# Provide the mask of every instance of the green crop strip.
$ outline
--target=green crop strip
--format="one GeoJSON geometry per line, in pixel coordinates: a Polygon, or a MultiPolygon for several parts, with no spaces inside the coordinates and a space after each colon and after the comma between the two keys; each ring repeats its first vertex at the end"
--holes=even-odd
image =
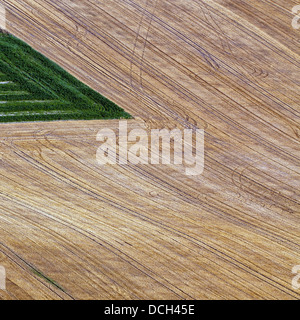
{"type": "Polygon", "coordinates": [[[78,80],[52,61],[33,49],[24,42],[9,34],[0,32],[0,122],[37,121],[72,120],[113,119],[127,119],[132,117],[114,103],[78,80]]]}
{"type": "Polygon", "coordinates": [[[38,270],[34,268],[32,268],[32,272],[39,277],[43,279],[60,290],[64,292],[66,291],[58,284],[53,280],[46,276],[41,272],[38,270]]]}

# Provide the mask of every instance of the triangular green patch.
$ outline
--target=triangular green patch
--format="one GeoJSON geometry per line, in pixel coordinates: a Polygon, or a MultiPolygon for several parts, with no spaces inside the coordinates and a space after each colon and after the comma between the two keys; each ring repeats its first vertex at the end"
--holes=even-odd
{"type": "Polygon", "coordinates": [[[131,116],[115,104],[84,84],[68,73],[59,66],[45,57],[22,41],[11,35],[0,32],[0,122],[35,121],[66,120],[111,119],[130,118],[131,116]]]}

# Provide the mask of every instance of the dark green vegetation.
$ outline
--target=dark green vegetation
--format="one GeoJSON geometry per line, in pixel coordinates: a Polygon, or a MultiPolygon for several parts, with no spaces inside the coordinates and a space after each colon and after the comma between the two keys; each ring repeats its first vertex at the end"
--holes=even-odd
{"type": "Polygon", "coordinates": [[[45,57],[20,40],[11,35],[0,32],[0,122],[35,121],[65,120],[72,119],[82,120],[95,119],[109,119],[130,118],[129,114],[115,104],[84,84],[68,73],[56,64],[45,57]]]}

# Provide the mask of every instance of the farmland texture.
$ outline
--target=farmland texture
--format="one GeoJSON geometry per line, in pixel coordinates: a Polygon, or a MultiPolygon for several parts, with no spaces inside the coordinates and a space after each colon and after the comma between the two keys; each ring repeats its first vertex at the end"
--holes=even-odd
{"type": "Polygon", "coordinates": [[[199,128],[205,130],[205,167],[202,175],[189,177],[177,166],[143,165],[109,165],[101,167],[96,163],[97,133],[102,128],[118,129],[118,120],[68,121],[0,124],[0,263],[7,271],[7,291],[0,291],[1,299],[300,299],[300,291],[292,286],[293,267],[300,264],[299,166],[300,162],[299,89],[299,70],[300,64],[299,31],[292,27],[294,1],[169,0],[142,0],[99,1],[93,0],[11,0],[2,2],[6,9],[8,31],[24,41],[92,88],[114,102],[134,117],[128,121],[128,130],[138,127],[147,129],[199,128]]]}

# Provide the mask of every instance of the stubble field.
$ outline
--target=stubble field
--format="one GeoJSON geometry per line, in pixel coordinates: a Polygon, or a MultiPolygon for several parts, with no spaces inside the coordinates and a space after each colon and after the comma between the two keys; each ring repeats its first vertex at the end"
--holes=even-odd
{"type": "Polygon", "coordinates": [[[292,288],[292,266],[300,265],[299,144],[299,67],[300,63],[299,32],[291,26],[293,1],[236,1],[214,0],[209,1],[179,0],[169,1],[151,0],[89,1],[51,0],[1,1],[7,10],[7,30],[24,41],[131,114],[135,118],[128,121],[129,128],[142,127],[148,129],[198,128],[205,129],[205,169],[201,176],[188,176],[177,166],[131,165],[114,165],[101,167],[96,163],[97,133],[101,128],[118,129],[119,120],[68,121],[0,124],[0,263],[7,271],[6,291],[0,291],[0,299],[300,299],[300,291],[292,288]]]}

